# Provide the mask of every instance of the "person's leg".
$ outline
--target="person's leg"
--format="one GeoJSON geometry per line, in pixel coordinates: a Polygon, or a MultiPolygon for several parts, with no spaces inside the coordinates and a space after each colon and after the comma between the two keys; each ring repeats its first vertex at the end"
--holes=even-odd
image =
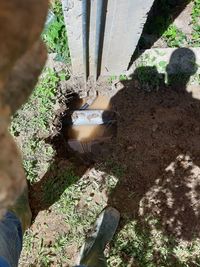
{"type": "Polygon", "coordinates": [[[13,267],[17,267],[22,247],[22,228],[20,220],[17,217],[14,212],[7,212],[4,217],[0,222],[0,267],[8,267],[6,266],[13,267]]]}
{"type": "Polygon", "coordinates": [[[17,267],[20,255],[22,248],[22,239],[24,231],[30,226],[31,220],[31,212],[29,204],[28,196],[28,192],[27,188],[23,193],[18,199],[13,207],[10,207],[9,211],[5,215],[1,221],[0,219],[0,267],[17,267]]]}
{"type": "Polygon", "coordinates": [[[81,250],[80,255],[79,266],[76,267],[106,267],[107,265],[106,259],[104,255],[104,251],[107,244],[110,242],[114,235],[116,231],[119,222],[120,216],[119,212],[114,208],[110,207],[107,207],[101,212],[96,221],[93,228],[87,237],[84,245],[81,250]]]}
{"type": "Polygon", "coordinates": [[[11,211],[16,214],[17,218],[20,220],[22,228],[22,232],[24,235],[25,230],[27,230],[30,226],[32,217],[32,213],[30,208],[28,194],[28,188],[26,185],[26,187],[21,195],[17,200],[15,204],[13,206],[9,208],[9,211],[11,211]]]}

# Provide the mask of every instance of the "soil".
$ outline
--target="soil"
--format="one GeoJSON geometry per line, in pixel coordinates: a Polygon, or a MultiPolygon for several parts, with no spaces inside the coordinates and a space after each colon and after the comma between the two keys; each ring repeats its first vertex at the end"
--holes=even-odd
{"type": "MultiPolygon", "coordinates": [[[[159,220],[159,224],[158,228],[170,235],[182,240],[190,241],[194,236],[199,238],[200,234],[199,217],[200,207],[199,203],[200,181],[200,145],[199,141],[200,135],[200,102],[199,87],[194,87],[179,86],[169,87],[165,86],[149,93],[142,90],[136,81],[125,81],[120,84],[121,89],[110,99],[110,107],[118,116],[117,130],[116,137],[113,137],[100,146],[102,151],[97,150],[96,154],[93,154],[94,164],[96,169],[102,169],[108,173],[112,173],[112,168],[107,162],[112,160],[112,165],[116,165],[124,171],[118,176],[119,181],[116,187],[108,196],[108,204],[114,206],[121,212],[122,218],[121,227],[125,222],[125,218],[130,220],[137,219],[144,223],[144,219],[151,216],[159,220]]],[[[81,154],[82,164],[84,167],[84,156],[81,154]]],[[[80,160],[77,166],[80,176],[80,160]]],[[[84,174],[88,164],[82,170],[84,174]]]]}
{"type": "MultiPolygon", "coordinates": [[[[121,214],[121,229],[129,221],[136,219],[149,231],[155,227],[172,237],[190,242],[194,238],[200,237],[199,219],[200,215],[200,106],[200,87],[189,87],[185,85],[169,87],[163,85],[150,92],[145,92],[137,81],[125,81],[118,83],[114,89],[105,82],[97,84],[97,91],[110,97],[109,107],[117,114],[117,125],[116,134],[98,147],[90,157],[72,151],[69,147],[64,124],[64,120],[72,109],[81,105],[80,96],[88,96],[89,92],[82,90],[84,86],[77,81],[73,81],[71,85],[65,82],[61,86],[61,96],[58,102],[59,109],[56,113],[55,126],[55,136],[48,139],[55,147],[57,154],[55,159],[53,173],[51,167],[40,181],[30,188],[31,204],[35,221],[32,226],[31,231],[44,237],[44,241],[47,245],[53,243],[56,236],[56,227],[60,229],[61,234],[70,231],[66,226],[61,224],[62,218],[51,210],[51,205],[56,202],[69,184],[64,180],[59,181],[55,178],[59,170],[73,163],[79,176],[86,174],[89,168],[93,167],[98,170],[113,174],[113,167],[117,166],[121,170],[118,174],[118,182],[114,190],[110,191],[97,192],[94,197],[94,202],[101,202],[102,198],[110,205],[118,209],[121,214]],[[58,184],[57,191],[49,202],[43,204],[42,199],[44,187],[48,180],[52,180],[52,184],[58,184]],[[160,222],[153,226],[148,224],[146,217],[154,217],[160,222]],[[41,200],[35,197],[41,194],[41,200]],[[49,214],[42,211],[49,210],[49,214]],[[51,240],[49,238],[51,232],[51,240]]],[[[85,209],[85,199],[88,195],[87,191],[79,201],[77,208],[80,212],[85,209]]],[[[67,253],[73,259],[78,249],[74,243],[67,253]]],[[[165,47],[166,44],[159,44],[158,47],[165,47]]]]}
{"type": "MultiPolygon", "coordinates": [[[[76,174],[80,177],[87,174],[88,169],[92,167],[98,171],[117,176],[119,182],[111,192],[105,188],[106,181],[100,180],[106,190],[97,192],[93,198],[93,203],[97,203],[104,199],[107,204],[113,206],[121,212],[121,221],[119,231],[128,221],[137,220],[148,231],[156,229],[177,240],[183,240],[190,243],[193,239],[200,237],[199,215],[200,211],[200,141],[200,86],[175,85],[172,87],[163,85],[155,88],[151,87],[151,92],[146,92],[136,80],[118,82],[112,87],[104,82],[98,86],[98,94],[105,94],[110,97],[109,108],[117,114],[117,127],[115,135],[99,146],[90,156],[73,152],[68,145],[65,126],[63,123],[72,109],[81,105],[83,101],[79,99],[78,94],[69,94],[72,90],[62,95],[61,107],[57,112],[55,123],[56,132],[54,137],[49,140],[55,146],[57,154],[54,162],[42,179],[30,188],[31,204],[35,221],[30,231],[38,235],[39,231],[44,238],[45,245],[51,244],[56,236],[56,224],[61,230],[61,234],[71,230],[60,224],[62,218],[54,214],[51,208],[52,204],[58,201],[63,192],[71,184],[65,179],[57,179],[57,174],[72,164],[75,165],[76,174]],[[52,186],[52,197],[46,202],[42,201],[45,190],[45,186],[49,181],[52,186]],[[155,219],[160,223],[152,225],[145,219],[151,217],[155,219]],[[66,109],[65,97],[69,102],[66,109]],[[115,167],[119,171],[112,172],[115,167]],[[49,232],[53,233],[49,240],[49,232]],[[46,209],[50,214],[43,213],[46,209]],[[37,199],[39,194],[41,198],[37,199]]],[[[85,210],[85,200],[90,194],[87,190],[79,201],[77,208],[80,213],[85,210]]],[[[74,242],[68,252],[70,259],[74,259],[79,249],[74,242]]]]}
{"type": "MultiPolygon", "coordinates": [[[[136,80],[118,82],[113,91],[110,90],[111,86],[102,83],[102,88],[107,88],[104,93],[110,94],[110,110],[117,114],[117,125],[116,134],[100,146],[98,150],[94,150],[91,162],[91,154],[89,160],[82,154],[74,153],[69,149],[63,125],[61,124],[71,109],[66,110],[66,105],[61,106],[55,121],[56,135],[49,141],[55,146],[57,154],[54,162],[42,179],[30,188],[31,205],[35,221],[30,229],[35,235],[42,236],[46,245],[53,243],[59,230],[60,234],[70,231],[62,221],[62,216],[51,209],[52,204],[58,201],[61,195],[70,184],[65,178],[57,180],[57,174],[69,167],[72,162],[75,167],[76,173],[80,178],[84,175],[88,178],[87,170],[93,168],[105,173],[117,176],[118,182],[113,191],[107,190],[104,179],[100,180],[105,191],[97,190],[93,198],[94,203],[99,203],[104,199],[107,204],[113,206],[121,212],[121,221],[119,230],[129,221],[138,220],[143,227],[149,231],[154,227],[177,240],[182,240],[190,242],[195,238],[200,237],[199,215],[200,211],[200,119],[200,86],[177,86],[171,87],[163,85],[149,92],[144,91],[136,80]],[[52,187],[48,201],[43,201],[46,186],[49,182],[52,187]],[[160,222],[155,225],[149,225],[146,219],[150,217],[155,218],[160,222]],[[119,169],[114,173],[113,168],[119,169]],[[42,196],[39,200],[37,195],[42,196]]],[[[85,199],[91,194],[86,191],[78,203],[77,208],[80,213],[85,210],[85,199]]],[[[73,260],[79,249],[74,242],[67,252],[73,260]]],[[[71,108],[75,106],[71,101],[71,108]]],[[[65,97],[69,99],[69,93],[65,97]]],[[[26,258],[21,262],[27,262],[26,258]]],[[[62,98],[64,102],[64,94],[62,98]]]]}
{"type": "Polygon", "coordinates": [[[120,178],[116,187],[109,197],[109,203],[117,208],[121,213],[125,217],[142,219],[148,216],[155,216],[160,222],[159,228],[179,238],[189,240],[194,236],[199,236],[199,216],[200,208],[199,204],[200,176],[200,145],[199,141],[200,133],[200,106],[199,99],[195,99],[191,96],[200,89],[194,87],[188,92],[185,87],[171,88],[161,88],[156,92],[146,93],[143,91],[135,88],[133,82],[124,82],[124,88],[115,95],[111,100],[111,106],[119,115],[117,137],[110,144],[106,146],[113,161],[124,169],[124,175],[120,178]]]}

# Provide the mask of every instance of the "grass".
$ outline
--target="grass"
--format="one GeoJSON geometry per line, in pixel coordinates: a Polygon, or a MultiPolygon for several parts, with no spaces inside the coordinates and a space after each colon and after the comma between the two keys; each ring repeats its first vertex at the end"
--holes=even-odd
{"type": "Polygon", "coordinates": [[[117,76],[115,75],[113,75],[108,78],[108,82],[111,86],[113,82],[117,80],[117,76]]]}
{"type": "Polygon", "coordinates": [[[186,42],[187,37],[186,36],[182,31],[178,29],[175,25],[171,24],[168,28],[163,34],[163,36],[169,48],[170,47],[183,47],[186,42]]]}
{"type": "MultiPolygon", "coordinates": [[[[65,189],[59,200],[52,205],[51,208],[52,213],[46,212],[44,213],[51,218],[52,214],[62,215],[64,225],[69,229],[67,233],[60,234],[58,231],[56,239],[49,243],[44,242],[50,237],[43,235],[42,236],[37,232],[35,233],[31,230],[26,233],[24,244],[24,250],[22,256],[22,267],[25,260],[25,263],[30,252],[33,256],[30,260],[32,266],[51,266],[52,263],[55,266],[73,266],[74,262],[70,256],[71,247],[75,247],[75,254],[79,250],[83,243],[85,238],[85,235],[91,227],[98,213],[102,210],[106,203],[102,200],[98,204],[93,201],[93,195],[98,194],[105,189],[94,174],[94,170],[81,178],[75,174],[75,168],[72,166],[67,166],[62,172],[62,177],[57,177],[57,179],[65,179],[67,182],[65,189]]],[[[45,201],[51,201],[51,195],[55,193],[58,189],[56,184],[52,183],[46,185],[45,192],[46,190],[45,201]]],[[[106,178],[106,184],[113,188],[116,184],[116,180],[110,176],[106,178]]],[[[55,227],[59,227],[59,221],[57,221],[55,227]]]]}
{"type": "Polygon", "coordinates": [[[200,247],[199,243],[199,239],[194,240],[192,244],[184,241],[177,242],[173,237],[168,237],[161,231],[155,228],[156,225],[159,225],[159,222],[152,218],[147,218],[145,223],[147,223],[148,227],[142,227],[141,224],[136,221],[127,221],[125,226],[118,234],[115,238],[112,243],[110,254],[108,261],[110,266],[123,267],[131,266],[144,267],[173,267],[171,266],[180,267],[190,267],[192,262],[193,266],[199,266],[200,261],[198,255],[200,247]]]}
{"type": "Polygon", "coordinates": [[[54,172],[54,166],[51,166],[52,177],[49,177],[49,179],[44,186],[44,193],[42,201],[43,201],[48,204],[49,203],[51,204],[55,202],[55,197],[56,195],[60,195],[60,188],[64,186],[65,188],[70,186],[78,181],[80,177],[79,177],[76,175],[75,174],[73,166],[64,166],[61,168],[56,168],[59,169],[54,172]]]}
{"type": "Polygon", "coordinates": [[[121,82],[129,80],[128,79],[128,77],[124,74],[122,74],[118,76],[114,75],[109,76],[108,81],[108,82],[111,86],[113,83],[113,82],[120,81],[121,82]]]}
{"type": "Polygon", "coordinates": [[[200,46],[200,21],[199,17],[200,11],[200,0],[194,0],[194,5],[193,7],[191,16],[192,16],[193,29],[192,36],[192,40],[191,45],[196,46],[200,46]]]}
{"type": "Polygon", "coordinates": [[[48,163],[54,155],[54,152],[51,146],[45,143],[45,138],[51,131],[51,124],[53,119],[54,113],[54,106],[56,102],[57,89],[59,82],[62,78],[63,74],[55,73],[55,71],[51,69],[45,69],[41,77],[39,82],[34,91],[28,102],[14,115],[11,126],[11,132],[16,139],[20,139],[19,145],[23,153],[23,159],[24,167],[26,172],[27,178],[31,183],[35,182],[40,176],[48,167],[48,163]]]}

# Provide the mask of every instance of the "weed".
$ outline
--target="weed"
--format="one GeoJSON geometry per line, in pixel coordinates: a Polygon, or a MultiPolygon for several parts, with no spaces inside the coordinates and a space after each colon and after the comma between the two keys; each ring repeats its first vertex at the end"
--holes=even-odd
{"type": "Polygon", "coordinates": [[[169,47],[179,47],[183,46],[186,41],[186,37],[184,33],[175,26],[176,25],[171,24],[168,28],[163,34],[163,36],[169,47]]]}
{"type": "Polygon", "coordinates": [[[63,14],[61,1],[57,0],[56,1],[52,1],[51,5],[51,9],[54,13],[55,14],[55,18],[49,26],[43,33],[42,36],[44,40],[50,53],[51,52],[57,53],[56,59],[62,61],[69,63],[70,61],[70,56],[68,44],[66,31],[63,14]]]}
{"type": "MultiPolygon", "coordinates": [[[[146,91],[149,92],[153,90],[158,90],[159,87],[164,83],[163,76],[163,75],[158,73],[157,68],[154,66],[139,66],[134,73],[135,78],[137,79],[139,83],[141,88],[146,91]]],[[[166,65],[167,64],[163,61],[161,61],[160,64],[162,67],[166,65]]]]}
{"type": "Polygon", "coordinates": [[[121,81],[125,81],[129,78],[125,75],[122,75],[122,73],[119,77],[119,80],[121,81]]]}

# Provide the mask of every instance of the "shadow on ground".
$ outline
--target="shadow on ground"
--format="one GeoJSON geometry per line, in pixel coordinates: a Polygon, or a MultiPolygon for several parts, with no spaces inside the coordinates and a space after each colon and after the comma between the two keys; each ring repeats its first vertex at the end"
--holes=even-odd
{"type": "MultiPolygon", "coordinates": [[[[67,119],[70,123],[71,118],[70,114],[66,110],[66,103],[64,103],[63,108],[61,104],[61,110],[59,110],[54,123],[57,129],[55,134],[53,136],[46,139],[46,143],[51,144],[55,151],[55,155],[47,171],[41,179],[37,182],[32,185],[30,185],[29,192],[30,203],[33,216],[33,222],[36,217],[40,211],[47,210],[56,202],[58,201],[65,190],[67,188],[71,185],[77,182],[82,175],[89,167],[81,161],[78,157],[69,151],[67,143],[66,133],[64,131],[65,127],[63,127],[63,118],[67,119]]],[[[82,100],[80,100],[77,94],[67,94],[67,106],[69,110],[75,108],[79,108],[82,104],[82,100]]]]}
{"type": "MultiPolygon", "coordinates": [[[[187,86],[190,76],[196,72],[195,55],[190,49],[182,48],[174,52],[167,67],[167,79],[160,75],[154,67],[141,67],[136,70],[133,76],[140,77],[140,90],[135,80],[122,82],[124,87],[111,100],[111,107],[119,114],[118,121],[118,131],[117,136],[109,146],[109,158],[114,166],[120,166],[124,174],[119,176],[118,184],[109,196],[108,204],[117,208],[122,216],[120,229],[133,220],[137,221],[145,236],[144,251],[148,246],[152,231],[156,230],[171,238],[170,249],[170,264],[181,264],[172,252],[178,241],[190,242],[196,238],[200,238],[200,227],[199,223],[200,215],[200,144],[199,140],[200,134],[200,95],[199,86],[190,91],[187,86]],[[185,74],[179,74],[180,69],[185,74]],[[152,220],[157,220],[153,225],[152,220]],[[173,74],[174,70],[178,73],[173,74]]],[[[155,253],[154,257],[157,264],[161,257],[155,253]]],[[[123,250],[130,251],[131,246],[130,242],[123,250]]]]}
{"type": "MultiPolygon", "coordinates": [[[[108,156],[99,157],[97,166],[103,166],[104,171],[111,174],[111,166],[107,165],[108,160],[123,170],[118,177],[119,181],[114,189],[108,196],[108,204],[117,208],[120,212],[122,217],[120,229],[132,220],[136,220],[145,231],[147,236],[154,228],[177,240],[190,241],[200,236],[200,157],[200,94],[198,87],[190,92],[186,86],[190,76],[196,72],[195,55],[190,49],[182,48],[174,52],[167,67],[167,81],[159,75],[154,67],[143,67],[136,70],[131,81],[123,81],[123,88],[111,100],[111,107],[118,115],[118,126],[117,135],[110,143],[105,144],[108,156]],[[158,222],[153,225],[149,224],[146,218],[155,218],[158,222]],[[184,72],[184,76],[179,74],[180,68],[184,72]],[[177,70],[177,74],[172,74],[173,69],[177,70]],[[140,87],[137,80],[139,72],[140,87]],[[148,88],[148,94],[144,89],[148,88]]],[[[78,177],[84,174],[88,167],[79,162],[75,162],[77,176],[70,180],[59,174],[61,169],[65,172],[66,166],[70,166],[70,159],[66,159],[65,142],[58,141],[63,144],[60,154],[58,149],[57,158],[41,181],[31,187],[32,202],[35,216],[41,210],[47,209],[59,198],[66,188],[77,181],[78,177]],[[41,189],[43,196],[46,188],[50,194],[47,203],[36,198],[41,189]]]]}
{"type": "Polygon", "coordinates": [[[111,107],[119,114],[118,121],[118,129],[117,138],[109,145],[110,159],[113,163],[123,169],[123,175],[119,177],[118,184],[109,196],[108,204],[114,206],[120,211],[122,216],[121,227],[132,220],[137,220],[146,232],[146,237],[154,228],[176,240],[191,241],[195,238],[200,237],[200,227],[199,223],[200,215],[200,144],[199,140],[200,134],[200,96],[199,87],[189,92],[186,86],[189,79],[196,71],[195,56],[191,50],[183,48],[174,52],[167,67],[167,81],[163,80],[154,67],[142,67],[137,69],[134,75],[144,77],[143,88],[139,89],[136,81],[123,81],[124,88],[117,93],[111,100],[111,107]],[[158,222],[154,225],[148,224],[147,218],[154,218],[158,222]],[[185,70],[185,74],[178,74],[179,69],[185,70]],[[171,74],[173,70],[177,70],[177,74],[171,74]],[[147,89],[148,93],[142,89],[147,89]]]}

